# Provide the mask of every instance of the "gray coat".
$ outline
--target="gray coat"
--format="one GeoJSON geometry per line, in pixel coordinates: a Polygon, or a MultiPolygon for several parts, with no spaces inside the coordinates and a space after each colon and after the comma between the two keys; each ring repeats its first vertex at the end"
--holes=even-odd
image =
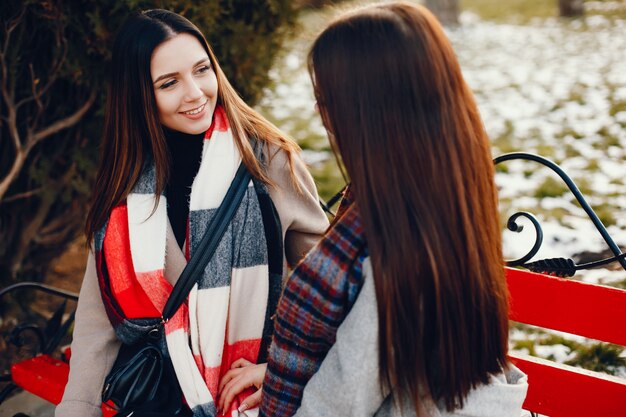
{"type": "MultiPolygon", "coordinates": [[[[370,260],[366,259],[363,264],[364,280],[363,287],[351,311],[337,331],[337,339],[318,371],[305,387],[302,403],[296,415],[298,417],[314,417],[349,416],[360,417],[369,416],[386,417],[405,416],[414,417],[415,413],[405,400],[400,410],[394,406],[390,395],[381,392],[379,381],[378,356],[378,319],[375,290],[370,260]]],[[[528,387],[527,376],[518,369],[511,365],[508,371],[492,376],[489,384],[478,387],[470,392],[463,408],[451,413],[430,401],[426,406],[430,417],[521,417],[522,413],[522,406],[528,387]]]]}

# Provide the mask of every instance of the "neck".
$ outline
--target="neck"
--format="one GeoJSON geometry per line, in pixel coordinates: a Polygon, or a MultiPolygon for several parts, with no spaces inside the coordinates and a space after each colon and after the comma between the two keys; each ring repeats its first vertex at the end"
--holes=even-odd
{"type": "MultiPolygon", "coordinates": [[[[182,140],[183,144],[188,143],[189,140],[201,141],[204,137],[206,132],[202,132],[197,134],[191,134],[171,129],[167,127],[163,126],[164,135],[169,144],[172,142],[176,142],[182,140]]],[[[176,146],[179,143],[175,143],[176,146]]]]}
{"type": "Polygon", "coordinates": [[[189,197],[193,180],[199,169],[205,133],[195,134],[188,134],[163,127],[170,157],[170,172],[166,190],[168,205],[167,209],[169,218],[178,243],[181,248],[186,237],[186,228],[189,211],[189,197]]]}

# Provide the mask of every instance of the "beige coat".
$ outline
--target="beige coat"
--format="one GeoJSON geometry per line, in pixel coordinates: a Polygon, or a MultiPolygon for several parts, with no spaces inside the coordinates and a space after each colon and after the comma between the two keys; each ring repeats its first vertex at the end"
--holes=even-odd
{"type": "MultiPolygon", "coordinates": [[[[55,417],[101,417],[101,392],[104,379],[113,365],[119,348],[119,343],[105,312],[99,289],[93,252],[90,252],[76,312],[76,321],[74,326],[69,380],[61,403],[56,408],[55,417]]],[[[328,226],[328,220],[319,205],[315,184],[299,155],[294,157],[295,172],[301,191],[296,190],[290,178],[287,157],[284,151],[279,151],[271,160],[269,168],[269,176],[275,185],[268,190],[279,215],[285,246],[285,261],[292,265],[302,258],[304,254],[316,244],[328,226]]],[[[173,286],[186,264],[186,259],[177,243],[170,225],[168,224],[166,247],[165,277],[173,286]]]]}

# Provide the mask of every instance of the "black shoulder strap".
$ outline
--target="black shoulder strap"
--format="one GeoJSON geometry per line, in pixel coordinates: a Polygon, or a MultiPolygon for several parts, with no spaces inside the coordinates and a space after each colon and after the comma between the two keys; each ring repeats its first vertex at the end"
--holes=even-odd
{"type": "Polygon", "coordinates": [[[166,321],[172,317],[184,301],[212,257],[218,245],[240,204],[250,181],[251,176],[244,163],[242,162],[221,204],[212,218],[198,247],[182,272],[167,301],[161,317],[166,321]]]}

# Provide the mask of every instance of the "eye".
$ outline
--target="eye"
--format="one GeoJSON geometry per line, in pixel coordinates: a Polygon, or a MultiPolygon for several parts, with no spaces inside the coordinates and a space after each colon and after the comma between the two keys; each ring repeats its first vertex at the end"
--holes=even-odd
{"type": "Polygon", "coordinates": [[[176,84],[178,82],[174,79],[169,81],[168,81],[162,84],[159,88],[160,89],[166,89],[176,84]]]}
{"type": "Polygon", "coordinates": [[[201,74],[203,74],[207,72],[211,69],[211,67],[207,65],[204,65],[200,67],[196,70],[196,73],[201,74]]]}

